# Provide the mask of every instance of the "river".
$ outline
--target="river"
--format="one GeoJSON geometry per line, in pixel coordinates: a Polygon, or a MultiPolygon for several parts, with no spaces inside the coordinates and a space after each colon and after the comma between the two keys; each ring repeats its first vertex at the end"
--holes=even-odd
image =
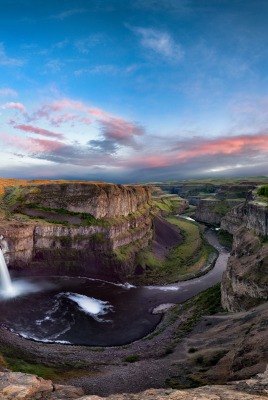
{"type": "Polygon", "coordinates": [[[15,333],[30,339],[45,342],[100,346],[110,346],[127,344],[144,336],[153,331],[161,319],[161,315],[152,313],[155,308],[162,304],[173,303],[179,304],[208,288],[221,281],[222,274],[226,267],[229,254],[218,242],[215,230],[209,229],[205,235],[207,239],[220,253],[213,269],[203,276],[188,281],[180,282],[164,286],[154,286],[134,287],[128,284],[122,285],[87,278],[53,277],[41,278],[29,278],[30,284],[39,285],[40,291],[23,295],[16,298],[1,300],[0,305],[0,322],[15,333]]]}

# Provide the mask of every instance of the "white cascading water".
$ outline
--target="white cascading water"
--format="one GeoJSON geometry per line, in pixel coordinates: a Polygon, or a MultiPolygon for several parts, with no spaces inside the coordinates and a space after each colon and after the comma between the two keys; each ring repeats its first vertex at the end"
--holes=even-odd
{"type": "Polygon", "coordinates": [[[8,296],[13,296],[15,291],[14,287],[13,287],[9,272],[7,267],[5,259],[1,247],[0,249],[0,287],[1,291],[5,296],[10,297],[8,296]]]}

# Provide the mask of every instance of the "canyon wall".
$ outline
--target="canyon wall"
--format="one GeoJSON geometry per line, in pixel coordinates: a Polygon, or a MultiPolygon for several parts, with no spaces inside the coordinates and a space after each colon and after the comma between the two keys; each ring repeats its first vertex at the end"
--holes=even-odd
{"type": "Polygon", "coordinates": [[[246,310],[264,301],[268,301],[268,242],[267,238],[268,230],[268,211],[267,204],[254,201],[248,201],[235,207],[222,219],[221,228],[233,234],[234,238],[232,251],[228,261],[227,269],[223,276],[222,287],[222,304],[224,308],[230,311],[239,311],[246,310]]]}
{"type": "Polygon", "coordinates": [[[65,210],[81,213],[88,213],[92,215],[96,218],[113,217],[121,215],[126,216],[131,213],[136,212],[138,209],[151,201],[151,189],[145,186],[133,185],[118,185],[106,183],[63,183],[61,184],[48,184],[35,186],[34,188],[26,187],[21,194],[24,199],[26,204],[37,204],[40,206],[52,209],[67,209],[65,210]]]}
{"type": "Polygon", "coordinates": [[[13,218],[0,220],[0,234],[3,238],[0,242],[7,263],[11,269],[23,269],[25,274],[45,274],[50,273],[62,275],[74,275],[81,274],[92,277],[113,280],[120,280],[125,278],[128,274],[133,273],[135,255],[142,248],[147,246],[153,235],[150,201],[151,197],[150,190],[146,187],[114,185],[110,184],[53,184],[23,188],[20,192],[19,198],[23,205],[34,204],[34,210],[42,214],[42,220],[38,218],[30,219],[24,222],[17,222],[13,219],[22,218],[16,214],[21,206],[16,203],[13,218]],[[89,215],[89,220],[78,218],[79,223],[73,224],[73,209],[85,216],[89,215]],[[46,216],[52,217],[56,220],[61,217],[63,209],[67,212],[64,216],[64,221],[60,223],[46,221],[46,216]],[[43,209],[53,209],[53,213],[45,211],[43,209]],[[57,214],[57,206],[61,213],[57,214]],[[71,215],[67,214],[72,210],[71,215]]]}
{"type": "Polygon", "coordinates": [[[219,225],[223,216],[234,206],[240,201],[235,199],[230,200],[206,199],[200,199],[197,205],[195,216],[195,219],[200,222],[213,225],[219,225]]]}

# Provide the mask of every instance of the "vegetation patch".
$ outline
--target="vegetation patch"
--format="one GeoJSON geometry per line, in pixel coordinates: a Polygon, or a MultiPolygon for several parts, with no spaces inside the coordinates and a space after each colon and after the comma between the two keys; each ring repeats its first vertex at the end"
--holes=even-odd
{"type": "Polygon", "coordinates": [[[217,233],[218,239],[220,244],[224,247],[229,251],[232,249],[233,239],[233,235],[228,232],[224,230],[220,229],[217,233]]]}
{"type": "Polygon", "coordinates": [[[131,355],[127,356],[124,360],[125,362],[132,363],[139,361],[139,356],[137,355],[131,355]]]}
{"type": "Polygon", "coordinates": [[[168,283],[188,279],[195,276],[195,274],[199,273],[206,264],[213,252],[215,255],[215,250],[203,237],[198,225],[196,223],[174,217],[166,217],[167,221],[179,227],[183,238],[183,243],[172,248],[170,250],[164,261],[156,257],[150,247],[140,250],[136,257],[136,265],[139,265],[144,272],[138,276],[129,278],[136,284],[153,284],[168,283]]]}
{"type": "Polygon", "coordinates": [[[257,193],[260,197],[261,196],[268,198],[268,185],[265,185],[261,186],[259,189],[258,187],[257,193]]]}

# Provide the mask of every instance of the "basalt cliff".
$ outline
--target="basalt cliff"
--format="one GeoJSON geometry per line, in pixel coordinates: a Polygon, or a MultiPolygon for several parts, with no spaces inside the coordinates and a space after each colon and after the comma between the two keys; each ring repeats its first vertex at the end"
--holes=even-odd
{"type": "Polygon", "coordinates": [[[268,212],[267,203],[254,200],[249,200],[233,208],[221,221],[221,228],[232,234],[234,238],[232,251],[228,262],[227,269],[223,276],[222,287],[222,301],[223,307],[230,311],[239,311],[246,310],[261,303],[268,300],[268,244],[267,240],[268,230],[268,212]]]}
{"type": "Polygon", "coordinates": [[[135,254],[142,248],[147,246],[152,237],[152,220],[150,213],[151,192],[149,187],[136,185],[128,186],[105,183],[87,183],[65,183],[33,185],[28,187],[20,186],[13,188],[6,188],[2,203],[5,214],[0,221],[1,246],[10,269],[24,269],[25,274],[45,274],[50,273],[64,275],[81,275],[112,280],[124,279],[129,273],[133,273],[135,254]]]}

